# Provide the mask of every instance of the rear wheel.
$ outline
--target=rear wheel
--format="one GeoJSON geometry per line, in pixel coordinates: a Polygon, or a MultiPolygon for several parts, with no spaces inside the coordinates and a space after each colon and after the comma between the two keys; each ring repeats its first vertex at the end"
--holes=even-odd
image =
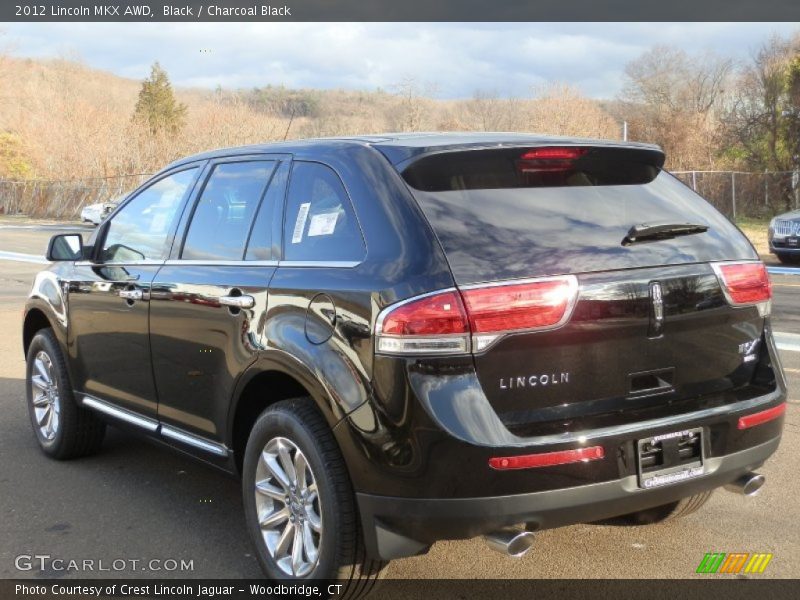
{"type": "Polygon", "coordinates": [[[85,456],[96,452],[101,446],[105,433],[105,424],[92,412],[77,405],[70,384],[65,362],[52,329],[47,328],[39,331],[32,340],[27,354],[26,387],[28,409],[33,429],[42,450],[51,457],[62,460],[85,456]]]}
{"type": "Polygon", "coordinates": [[[265,574],[272,579],[339,579],[347,582],[342,594],[348,598],[362,597],[370,592],[386,563],[369,559],[365,554],[352,487],[341,454],[328,425],[309,397],[278,402],[263,412],[252,429],[245,452],[243,470],[243,494],[247,526],[256,547],[256,555],[265,574]]]}
{"type": "Polygon", "coordinates": [[[685,498],[678,501],[629,514],[610,520],[609,523],[628,525],[648,525],[666,522],[694,513],[702,507],[710,498],[714,490],[708,491],[685,498]]]}

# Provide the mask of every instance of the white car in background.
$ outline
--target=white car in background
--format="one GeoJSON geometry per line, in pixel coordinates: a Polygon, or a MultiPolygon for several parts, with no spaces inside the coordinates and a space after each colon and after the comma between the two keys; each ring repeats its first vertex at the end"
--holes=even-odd
{"type": "Polygon", "coordinates": [[[92,204],[86,206],[81,210],[80,217],[83,223],[89,222],[95,225],[99,225],[117,206],[124,197],[123,195],[110,201],[92,204]]]}

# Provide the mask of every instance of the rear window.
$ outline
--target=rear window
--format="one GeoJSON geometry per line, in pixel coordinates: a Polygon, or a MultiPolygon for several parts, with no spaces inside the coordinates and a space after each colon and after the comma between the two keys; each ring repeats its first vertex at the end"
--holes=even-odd
{"type": "Polygon", "coordinates": [[[661,154],[647,150],[582,148],[572,153],[549,149],[550,154],[520,148],[442,153],[423,158],[412,164],[402,174],[442,244],[457,283],[462,284],[529,277],[720,260],[748,259],[756,256],[750,244],[730,222],[697,194],[660,168],[661,154]],[[708,226],[707,232],[631,245],[622,245],[627,233],[636,224],[687,223],[708,226]]]}

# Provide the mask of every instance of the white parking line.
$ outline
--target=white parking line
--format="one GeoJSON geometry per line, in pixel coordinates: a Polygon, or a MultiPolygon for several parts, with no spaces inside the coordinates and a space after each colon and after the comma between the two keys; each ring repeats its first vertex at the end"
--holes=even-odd
{"type": "Polygon", "coordinates": [[[41,255],[28,254],[6,251],[0,251],[0,260],[41,264],[49,264],[47,260],[41,255]]]}
{"type": "Polygon", "coordinates": [[[774,332],[774,335],[777,347],[780,350],[794,352],[800,352],[800,334],[796,334],[784,332],[774,332]]]}
{"type": "Polygon", "coordinates": [[[791,275],[800,275],[800,268],[770,266],[768,266],[767,271],[772,274],[791,275]]]}

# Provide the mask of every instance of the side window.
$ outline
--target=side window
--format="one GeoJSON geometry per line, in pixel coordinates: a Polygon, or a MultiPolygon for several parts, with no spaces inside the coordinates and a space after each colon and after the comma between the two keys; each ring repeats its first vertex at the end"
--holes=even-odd
{"type": "MultiPolygon", "coordinates": [[[[273,251],[273,226],[276,210],[282,208],[284,194],[290,168],[290,162],[284,161],[278,167],[272,178],[257,215],[251,232],[245,258],[247,260],[271,260],[277,257],[273,251]]],[[[277,242],[280,243],[280,236],[277,235],[277,242]]]]}
{"type": "Polygon", "coordinates": [[[166,258],[169,234],[177,216],[181,201],[194,180],[198,169],[192,168],[164,177],[139,193],[122,208],[109,222],[100,256],[101,262],[121,262],[138,261],[147,259],[160,260],[166,258]]]}
{"type": "Polygon", "coordinates": [[[247,162],[221,163],[214,167],[194,209],[180,258],[194,260],[242,260],[253,218],[275,165],[274,161],[249,161],[247,162]]]}
{"type": "Polygon", "coordinates": [[[354,211],[341,180],[333,170],[319,163],[295,162],[292,170],[286,207],[284,229],[284,259],[292,261],[360,261],[365,257],[366,249],[354,211]]]}

